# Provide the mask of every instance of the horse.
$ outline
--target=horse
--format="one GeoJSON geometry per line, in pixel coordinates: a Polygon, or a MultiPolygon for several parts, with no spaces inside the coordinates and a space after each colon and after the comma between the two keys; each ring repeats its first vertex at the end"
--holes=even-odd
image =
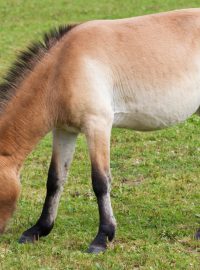
{"type": "MultiPolygon", "coordinates": [[[[192,115],[199,112],[200,104],[200,9],[185,9],[123,19],[111,20],[97,20],[56,28],[45,34],[42,41],[33,43],[21,54],[8,72],[0,86],[0,230],[2,234],[16,207],[20,192],[20,170],[26,157],[33,149],[36,144],[49,132],[53,131],[53,142],[52,153],[47,182],[47,191],[42,213],[35,225],[24,232],[20,238],[19,243],[31,243],[49,234],[53,227],[56,218],[59,201],[72,159],[78,134],[83,133],[86,137],[91,163],[91,175],[93,189],[97,199],[99,215],[99,227],[96,236],[87,250],[91,253],[98,253],[106,250],[108,240],[112,241],[115,235],[116,223],[111,204],[110,139],[112,127],[127,128],[139,131],[150,131],[165,128],[183,121],[192,115]]],[[[196,234],[196,238],[200,240],[200,228],[196,234]]]]}

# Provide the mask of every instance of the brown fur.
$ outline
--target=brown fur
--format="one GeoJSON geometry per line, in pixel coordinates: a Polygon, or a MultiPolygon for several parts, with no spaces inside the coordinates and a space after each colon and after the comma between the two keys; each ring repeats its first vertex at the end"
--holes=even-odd
{"type": "Polygon", "coordinates": [[[7,222],[11,216],[15,209],[17,200],[19,196],[20,192],[20,184],[19,180],[17,176],[17,171],[13,169],[4,157],[0,158],[0,165],[1,163],[0,170],[1,187],[0,190],[0,232],[1,234],[4,230],[7,222]]]}
{"type": "MultiPolygon", "coordinates": [[[[30,56],[30,60],[26,59],[28,63],[28,69],[19,69],[24,74],[14,73],[15,79],[8,79],[6,84],[0,86],[1,94],[0,103],[4,104],[2,113],[0,117],[0,232],[4,229],[7,219],[11,216],[19,194],[19,185],[18,174],[23,161],[40,139],[55,127],[62,127],[71,132],[82,132],[86,134],[89,144],[92,163],[98,166],[99,175],[109,171],[109,140],[114,116],[112,104],[114,97],[113,92],[119,89],[118,95],[122,95],[124,104],[128,104],[131,101],[138,106],[135,113],[149,105],[148,100],[152,100],[150,109],[154,110],[156,105],[164,103],[166,95],[170,97],[177,93],[170,92],[184,79],[196,74],[196,56],[200,56],[200,9],[193,9],[120,20],[103,20],[88,22],[75,27],[63,35],[61,39],[48,40],[49,46],[40,48],[36,54],[30,56]],[[141,100],[147,100],[147,104],[140,104],[141,100]],[[138,96],[142,89],[143,96],[138,96]],[[113,98],[110,102],[109,96],[113,98]]],[[[145,120],[146,115],[135,124],[137,130],[151,130],[149,126],[142,125],[145,120]]],[[[178,118],[177,122],[182,120],[180,113],[175,111],[171,119],[178,118]]],[[[187,115],[182,116],[185,120],[196,108],[196,104],[187,115]]],[[[186,94],[187,88],[184,92],[178,95],[186,94]]],[[[183,110],[187,109],[187,102],[183,110]]],[[[109,196],[105,201],[110,201],[109,196]]],[[[176,100],[178,106],[180,100],[176,100]]],[[[160,128],[159,124],[155,128],[160,128]]]]}

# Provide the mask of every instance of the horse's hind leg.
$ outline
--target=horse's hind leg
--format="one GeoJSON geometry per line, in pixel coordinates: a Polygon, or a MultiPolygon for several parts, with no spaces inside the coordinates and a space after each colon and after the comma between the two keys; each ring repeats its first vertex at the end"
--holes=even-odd
{"type": "Polygon", "coordinates": [[[63,185],[66,179],[66,175],[72,159],[75,147],[76,137],[77,139],[77,134],[67,132],[63,130],[57,129],[53,133],[53,150],[51,162],[48,175],[47,184],[47,192],[45,201],[41,215],[36,224],[32,227],[23,233],[19,241],[21,243],[29,242],[33,242],[41,237],[49,234],[53,227],[55,219],[57,214],[57,210],[61,193],[63,189],[63,185]]]}
{"type": "Polygon", "coordinates": [[[111,179],[110,170],[110,138],[111,128],[108,123],[101,123],[98,118],[94,123],[94,126],[88,127],[86,135],[87,139],[89,148],[91,161],[92,171],[92,181],[93,189],[97,198],[100,220],[99,229],[97,234],[90,246],[88,252],[93,253],[97,253],[106,250],[107,237],[110,242],[114,238],[116,225],[114,216],[113,215],[113,211],[111,206],[110,193],[110,183],[111,179]]]}

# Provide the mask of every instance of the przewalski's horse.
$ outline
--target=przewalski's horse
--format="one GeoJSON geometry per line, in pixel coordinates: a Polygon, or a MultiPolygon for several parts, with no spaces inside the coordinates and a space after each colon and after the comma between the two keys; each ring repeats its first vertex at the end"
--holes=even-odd
{"type": "MultiPolygon", "coordinates": [[[[200,9],[190,9],[138,17],[129,19],[92,21],[75,26],[63,27],[46,35],[43,42],[32,45],[27,51],[23,53],[5,78],[5,83],[1,85],[0,92],[1,113],[0,118],[0,231],[3,232],[6,222],[13,213],[20,190],[19,171],[24,160],[39,140],[52,129],[53,131],[53,153],[47,181],[47,193],[42,213],[36,225],[24,232],[20,239],[21,243],[32,242],[49,233],[53,226],[56,216],[60,196],[73,155],[77,134],[81,132],[86,136],[91,160],[93,188],[98,202],[100,220],[99,229],[97,235],[90,245],[89,251],[95,253],[106,249],[107,238],[111,241],[114,237],[116,224],[111,205],[110,194],[110,137],[112,127],[130,128],[141,131],[155,130],[167,127],[185,120],[199,109],[200,103],[200,9]]],[[[195,236],[200,239],[200,230],[195,236]]]]}

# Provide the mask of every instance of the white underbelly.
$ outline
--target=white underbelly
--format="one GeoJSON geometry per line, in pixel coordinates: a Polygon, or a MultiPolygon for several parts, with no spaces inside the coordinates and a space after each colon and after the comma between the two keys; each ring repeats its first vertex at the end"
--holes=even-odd
{"type": "Polygon", "coordinates": [[[133,96],[129,95],[131,94],[130,88],[127,96],[124,91],[116,91],[114,99],[114,116],[113,127],[117,127],[128,128],[140,131],[147,131],[165,128],[176,124],[185,120],[197,111],[200,105],[200,84],[191,83],[191,85],[186,85],[180,89],[172,87],[172,88],[164,90],[157,90],[149,89],[141,91],[141,89],[137,91],[132,90],[133,96]]]}
{"type": "Polygon", "coordinates": [[[164,116],[164,115],[154,115],[143,112],[118,112],[114,114],[113,128],[114,127],[123,128],[127,128],[139,131],[150,131],[154,130],[163,129],[181,122],[187,119],[192,114],[188,114],[187,118],[183,116],[181,117],[179,116],[173,117],[169,115],[164,116]]]}

